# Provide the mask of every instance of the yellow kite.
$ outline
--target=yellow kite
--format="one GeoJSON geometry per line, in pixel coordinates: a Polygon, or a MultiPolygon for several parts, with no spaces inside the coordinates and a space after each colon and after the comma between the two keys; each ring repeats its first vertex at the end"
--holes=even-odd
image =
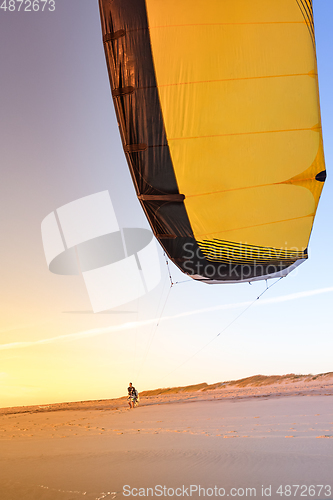
{"type": "Polygon", "coordinates": [[[307,248],[316,210],[326,175],[323,150],[312,3],[308,0],[100,0],[103,38],[113,97],[125,153],[139,199],[155,235],[174,263],[191,277],[208,283],[249,281],[285,275],[307,258],[307,248]]]}

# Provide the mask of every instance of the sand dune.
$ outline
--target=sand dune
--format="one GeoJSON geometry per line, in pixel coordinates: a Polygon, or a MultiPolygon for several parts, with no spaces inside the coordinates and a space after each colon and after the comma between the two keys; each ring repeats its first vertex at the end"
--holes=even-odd
{"type": "MultiPolygon", "coordinates": [[[[324,374],[312,375],[299,375],[291,374],[279,376],[268,376],[258,375],[242,379],[216,383],[208,385],[207,383],[178,387],[162,388],[140,392],[140,406],[192,400],[227,399],[259,397],[310,395],[333,395],[333,371],[324,374]]],[[[97,410],[113,410],[117,411],[123,408],[127,408],[127,396],[115,399],[84,401],[17,407],[0,408],[0,416],[21,413],[47,413],[55,411],[92,409],[97,410]]]]}
{"type": "MultiPolygon", "coordinates": [[[[268,379],[260,376],[224,383],[153,391],[141,395],[140,407],[130,410],[125,399],[79,402],[27,407],[1,409],[0,446],[0,498],[5,500],[20,499],[58,500],[120,498],[132,488],[154,488],[147,493],[159,493],[153,489],[158,485],[182,493],[191,486],[201,486],[201,493],[192,489],[192,498],[203,498],[203,492],[215,491],[239,498],[246,495],[246,487],[262,499],[264,489],[274,499],[285,498],[278,493],[279,486],[298,485],[303,487],[292,497],[300,498],[316,492],[314,498],[332,498],[333,434],[333,373],[316,376],[288,376],[268,379]],[[319,493],[319,485],[326,487],[319,493]],[[316,490],[308,489],[313,484],[316,490]]],[[[169,497],[165,488],[162,497],[169,497]]]]}

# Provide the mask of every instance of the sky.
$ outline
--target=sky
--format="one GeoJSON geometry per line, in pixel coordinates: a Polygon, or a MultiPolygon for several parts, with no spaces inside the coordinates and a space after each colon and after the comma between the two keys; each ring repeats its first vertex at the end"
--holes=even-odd
{"type": "Polygon", "coordinates": [[[159,254],[162,276],[160,284],[145,296],[111,310],[94,314],[82,276],[53,275],[46,264],[41,236],[41,222],[49,214],[65,204],[108,189],[120,227],[149,227],[135,194],[122,148],[111,96],[103,48],[97,0],[55,0],[55,10],[51,12],[12,12],[0,10],[0,142],[1,168],[0,201],[1,205],[0,292],[0,407],[119,397],[125,395],[129,380],[141,391],[161,387],[230,380],[258,374],[317,373],[332,371],[333,270],[330,260],[333,243],[332,226],[333,190],[330,173],[333,156],[333,103],[332,92],[333,72],[331,22],[333,15],[333,0],[314,0],[314,7],[324,148],[328,175],[320,202],[309,246],[310,259],[287,277],[277,283],[249,308],[248,307],[266,288],[265,282],[233,285],[208,285],[189,280],[170,262],[172,282],[182,282],[171,287],[168,270],[161,248],[159,254]]]}

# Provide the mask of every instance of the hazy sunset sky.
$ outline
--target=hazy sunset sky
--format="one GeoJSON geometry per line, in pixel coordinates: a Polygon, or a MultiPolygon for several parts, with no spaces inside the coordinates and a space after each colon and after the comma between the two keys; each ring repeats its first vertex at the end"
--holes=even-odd
{"type": "MultiPolygon", "coordinates": [[[[93,314],[82,276],[57,276],[48,271],[41,239],[41,222],[50,213],[67,203],[100,191],[109,191],[121,227],[148,227],[132,185],[120,139],[112,101],[103,48],[97,0],[55,0],[55,12],[0,12],[0,54],[1,228],[0,294],[1,300],[0,347],[0,407],[125,396],[129,380],[141,391],[158,387],[227,380],[258,374],[313,373],[332,371],[333,327],[333,269],[330,261],[333,245],[333,190],[331,177],[333,154],[333,39],[332,34],[333,0],[314,0],[314,7],[324,146],[328,177],[319,206],[309,246],[309,260],[267,292],[262,299],[227,330],[196,355],[191,357],[228,325],[266,287],[265,283],[211,286],[191,281],[175,285],[170,291],[159,327],[157,322],[170,287],[169,277],[161,248],[159,252],[163,278],[159,286],[144,297],[110,311],[93,314]]],[[[187,279],[171,264],[173,281],[182,281],[187,279]]]]}

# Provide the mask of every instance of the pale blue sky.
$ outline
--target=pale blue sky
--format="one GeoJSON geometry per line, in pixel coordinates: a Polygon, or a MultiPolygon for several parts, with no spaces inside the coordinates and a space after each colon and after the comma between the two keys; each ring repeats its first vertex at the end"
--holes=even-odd
{"type": "MultiPolygon", "coordinates": [[[[115,326],[158,317],[169,287],[166,267],[160,251],[163,279],[159,287],[144,298],[126,305],[109,314],[79,314],[91,309],[82,277],[52,275],[46,267],[40,233],[40,224],[44,217],[57,208],[78,198],[109,189],[121,227],[148,226],[136,198],[121,145],[111,97],[102,43],[97,1],[57,0],[55,13],[0,12],[1,110],[0,134],[2,166],[1,193],[1,278],[0,287],[1,309],[0,340],[0,406],[70,400],[114,397],[124,395],[129,379],[141,390],[163,386],[220,381],[258,374],[309,373],[331,371],[333,291],[254,306],[222,335],[186,364],[181,364],[215,336],[247,306],[233,307],[170,319],[155,327],[156,323],[114,331],[115,326]],[[89,331],[74,338],[69,335],[89,331]]],[[[324,142],[328,177],[319,206],[309,247],[310,259],[294,273],[267,292],[263,300],[333,287],[333,273],[330,258],[333,245],[332,228],[332,187],[330,173],[332,161],[333,111],[332,87],[333,75],[332,0],[315,0],[314,5],[324,142]]],[[[190,281],[173,287],[164,310],[164,316],[175,316],[184,312],[252,301],[265,287],[265,283],[211,286],[190,281]]],[[[174,281],[187,279],[171,264],[174,281]]]]}

